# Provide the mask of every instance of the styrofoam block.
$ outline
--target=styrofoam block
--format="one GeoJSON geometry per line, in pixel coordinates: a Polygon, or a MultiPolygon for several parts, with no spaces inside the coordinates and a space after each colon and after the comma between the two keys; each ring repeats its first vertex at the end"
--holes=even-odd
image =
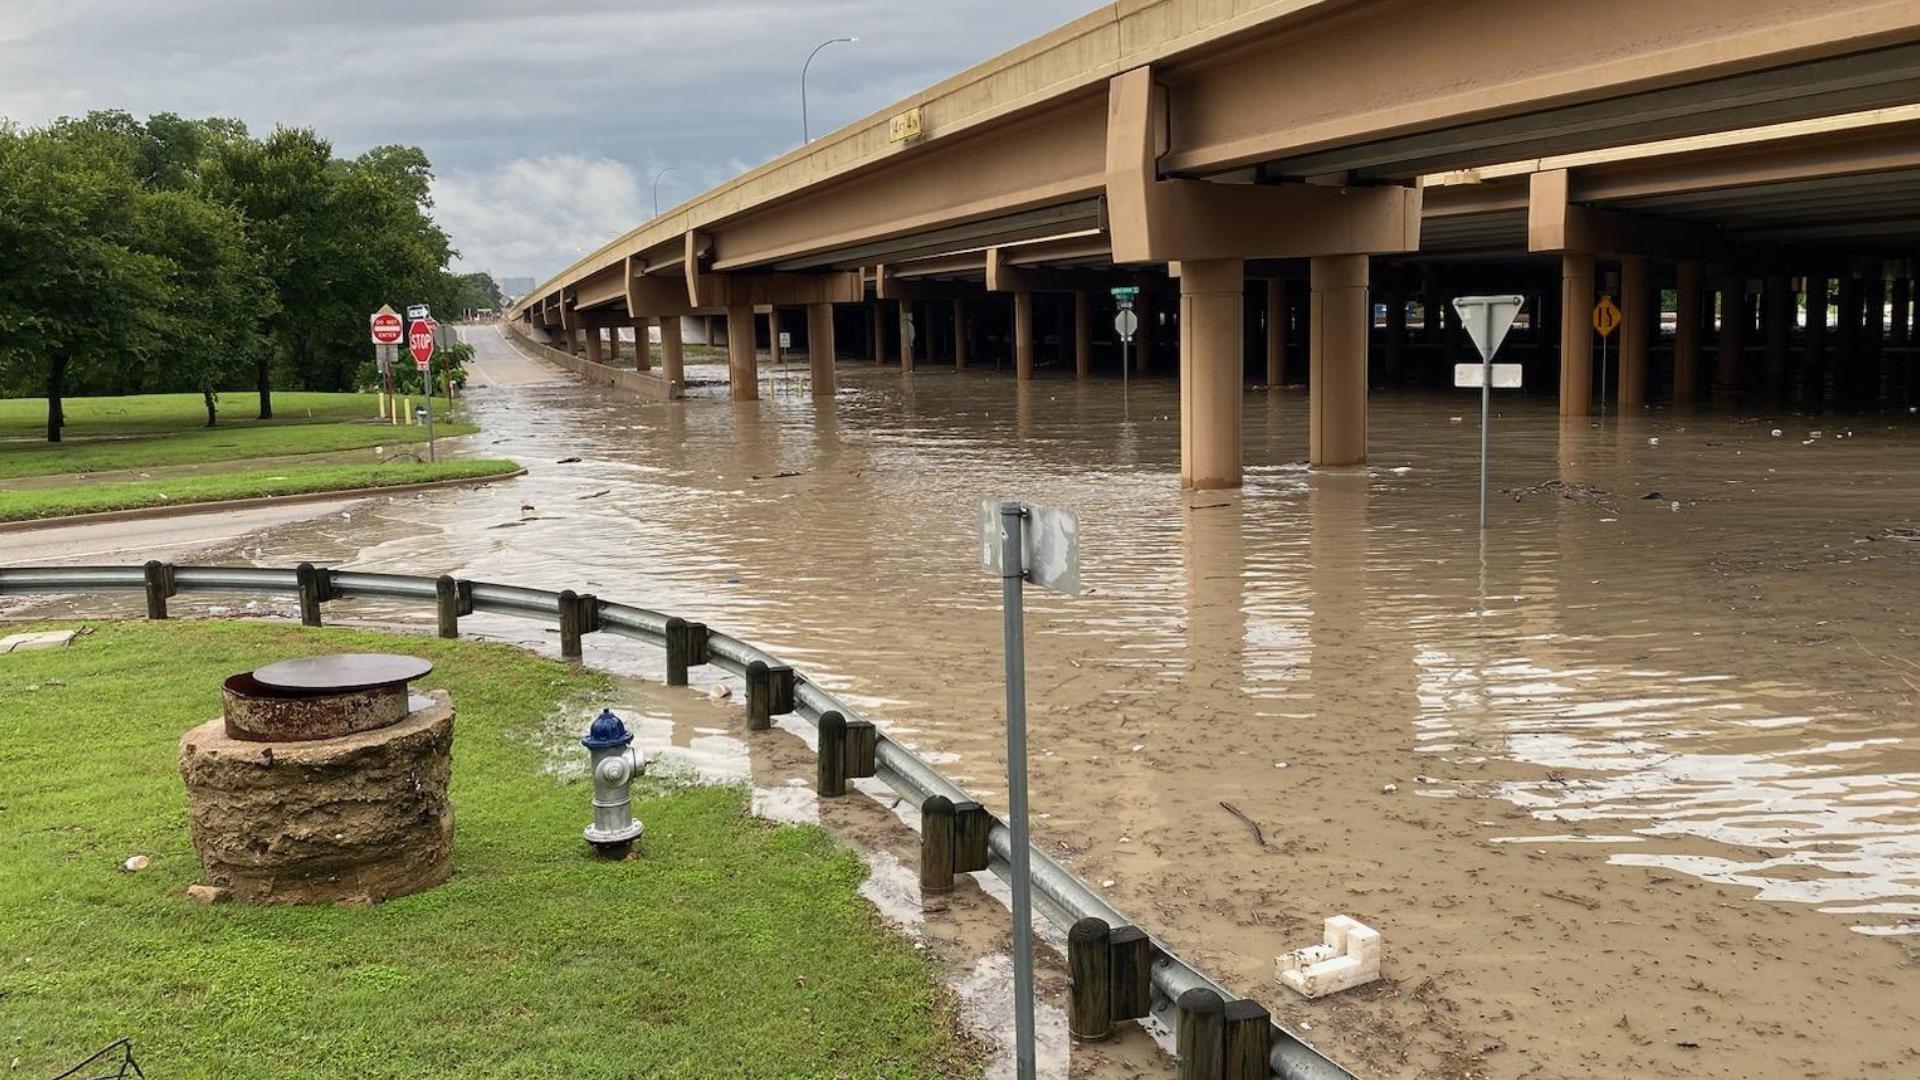
{"type": "Polygon", "coordinates": [[[1379,978],[1382,947],[1381,935],[1375,930],[1347,916],[1334,915],[1323,922],[1323,944],[1298,949],[1276,958],[1276,971],[1279,981],[1310,999],[1367,984],[1379,978]]]}
{"type": "Polygon", "coordinates": [[[34,633],[19,633],[0,638],[0,654],[62,647],[67,645],[78,635],[76,630],[59,630],[34,633]]]}

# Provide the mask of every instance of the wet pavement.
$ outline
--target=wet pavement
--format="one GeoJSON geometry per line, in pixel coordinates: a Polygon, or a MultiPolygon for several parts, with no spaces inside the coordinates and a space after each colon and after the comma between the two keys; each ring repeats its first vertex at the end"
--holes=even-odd
{"type": "MultiPolygon", "coordinates": [[[[694,398],[678,406],[637,402],[535,370],[472,388],[470,453],[521,459],[528,477],[483,488],[375,500],[213,548],[207,556],[283,565],[300,560],[581,590],[706,622],[769,648],[850,699],[990,804],[1002,801],[998,584],[977,566],[976,500],[1006,494],[1079,512],[1086,596],[1030,595],[1029,678],[1036,838],[1151,930],[1366,1076],[1785,1075],[1920,1074],[1920,757],[1915,744],[1920,648],[1909,612],[1920,595],[1920,424],[1913,418],[1655,412],[1562,426],[1544,398],[1496,399],[1491,532],[1474,531],[1477,399],[1467,394],[1375,394],[1366,469],[1307,471],[1304,393],[1248,394],[1244,490],[1186,494],[1177,487],[1178,409],[1173,380],[1036,380],[923,366],[913,377],[847,360],[837,401],[814,404],[800,366],[770,377],[757,404],[725,401],[724,368],[691,367],[694,398]],[[1324,915],[1353,914],[1385,933],[1387,980],[1320,1003],[1294,1000],[1273,981],[1273,955],[1315,940],[1324,915]]],[[[658,679],[660,657],[590,636],[588,662],[658,679]]],[[[551,649],[557,637],[525,621],[476,616],[470,628],[551,649]]],[[[486,368],[523,370],[491,328],[470,331],[486,368]]]]}

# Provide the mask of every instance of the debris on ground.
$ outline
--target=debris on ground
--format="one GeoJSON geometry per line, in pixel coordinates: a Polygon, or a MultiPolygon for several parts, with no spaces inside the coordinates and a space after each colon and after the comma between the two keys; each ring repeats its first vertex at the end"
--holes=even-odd
{"type": "Polygon", "coordinates": [[[1334,915],[1323,922],[1323,944],[1293,950],[1276,958],[1277,979],[1303,996],[1312,999],[1374,982],[1380,978],[1381,938],[1379,932],[1345,915],[1334,915]]]}
{"type": "Polygon", "coordinates": [[[136,873],[146,868],[150,863],[149,857],[136,854],[125,860],[122,865],[123,870],[130,873],[136,873]]]}
{"type": "Polygon", "coordinates": [[[80,630],[55,630],[51,631],[12,634],[0,639],[0,654],[66,647],[80,634],[80,630]]]}
{"type": "Polygon", "coordinates": [[[763,475],[757,474],[752,474],[751,479],[756,480],[779,479],[797,477],[803,475],[801,471],[783,471],[772,474],[763,475]]]}
{"type": "Polygon", "coordinates": [[[1267,846],[1261,826],[1230,802],[1222,801],[1218,804],[1229,813],[1242,822],[1250,829],[1253,837],[1259,846],[1267,846]]]}
{"type": "MultiPolygon", "coordinates": [[[[1604,489],[1585,484],[1568,482],[1558,479],[1552,479],[1528,486],[1515,488],[1502,488],[1499,493],[1518,503],[1531,495],[1554,495],[1562,498],[1595,506],[1607,511],[1617,513],[1617,508],[1609,502],[1614,498],[1612,493],[1604,489]]],[[[1657,493],[1650,497],[1659,497],[1657,493]]]]}
{"type": "Polygon", "coordinates": [[[576,456],[571,456],[560,459],[558,459],[557,464],[564,464],[579,463],[582,459],[576,456]]]}

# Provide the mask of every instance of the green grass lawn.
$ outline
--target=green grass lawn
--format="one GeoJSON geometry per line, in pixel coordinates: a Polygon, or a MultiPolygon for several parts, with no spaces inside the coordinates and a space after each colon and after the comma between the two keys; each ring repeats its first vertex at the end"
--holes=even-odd
{"type": "MultiPolygon", "coordinates": [[[[206,429],[199,397],[185,394],[69,399],[66,405],[69,421],[62,444],[44,442],[44,398],[0,400],[0,465],[0,480],[44,475],[136,469],[352,450],[382,445],[409,445],[426,442],[425,426],[389,425],[372,422],[378,407],[373,394],[276,393],[276,419],[264,422],[252,418],[257,403],[251,394],[223,394],[220,423],[206,429]]],[[[477,430],[473,425],[449,418],[444,400],[435,403],[436,437],[462,436],[477,430]]]]}
{"type": "Polygon", "coordinates": [[[160,479],[93,483],[0,490],[0,522],[223,500],[326,492],[504,475],[520,468],[514,461],[489,459],[458,459],[434,463],[401,461],[374,464],[291,465],[260,471],[183,475],[160,479]]]}
{"type": "Polygon", "coordinates": [[[18,1059],[10,1076],[48,1077],[115,1038],[129,1035],[149,1077],[344,1077],[943,1077],[977,1071],[929,959],[889,932],[855,892],[865,867],[817,828],[770,825],[747,815],[739,788],[653,788],[635,795],[647,834],[639,860],[609,864],[589,857],[579,834],[588,817],[589,785],[544,773],[543,721],[564,707],[583,717],[609,693],[607,680],[505,646],[260,623],[180,622],[104,624],[66,649],[0,657],[0,973],[0,1060],[18,1059]],[[221,677],[295,654],[349,650],[401,650],[436,663],[421,687],[449,689],[457,710],[453,795],[456,817],[455,877],[431,891],[364,909],[195,906],[182,893],[198,876],[175,759],[179,734],[218,712],[221,677]],[[134,852],[153,860],[137,875],[118,868],[134,852]]]}
{"type": "MultiPolygon", "coordinates": [[[[200,427],[205,419],[202,399],[195,393],[105,397],[71,397],[63,400],[66,439],[170,432],[200,427]]],[[[217,396],[219,424],[232,427],[271,426],[373,418],[377,411],[375,394],[283,391],[272,394],[276,418],[264,422],[256,419],[257,395],[251,392],[227,392],[217,396]]],[[[32,438],[45,436],[46,399],[36,397],[0,400],[0,438],[32,438]]]]}

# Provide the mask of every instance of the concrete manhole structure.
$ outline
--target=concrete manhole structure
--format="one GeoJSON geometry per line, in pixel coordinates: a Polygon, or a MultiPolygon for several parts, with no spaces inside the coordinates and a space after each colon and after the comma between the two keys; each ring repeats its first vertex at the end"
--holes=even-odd
{"type": "Polygon", "coordinates": [[[223,686],[223,716],[187,731],[180,744],[180,769],[187,791],[191,834],[203,867],[205,887],[236,899],[273,904],[371,903],[431,888],[451,873],[453,815],[448,796],[454,711],[445,691],[414,695],[407,684],[432,670],[424,659],[385,654],[341,654],[286,661],[230,677],[223,686]]]}

